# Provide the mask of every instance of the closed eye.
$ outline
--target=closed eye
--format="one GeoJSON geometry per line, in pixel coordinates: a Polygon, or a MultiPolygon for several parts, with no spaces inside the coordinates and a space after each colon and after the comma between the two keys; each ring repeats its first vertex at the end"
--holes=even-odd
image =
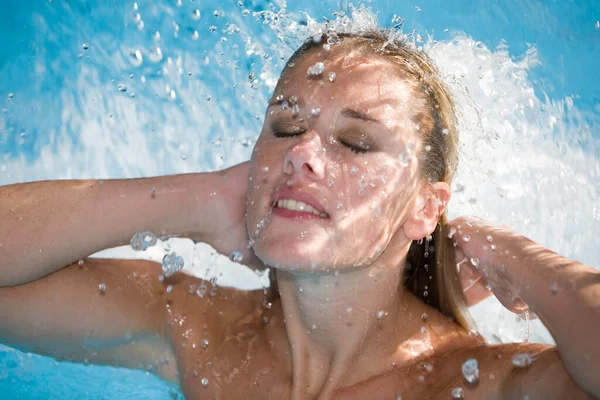
{"type": "Polygon", "coordinates": [[[346,141],[340,138],[339,142],[346,147],[352,151],[356,153],[361,154],[368,152],[371,148],[372,147],[365,143],[361,144],[355,144],[351,142],[346,141]]]}
{"type": "Polygon", "coordinates": [[[273,135],[278,138],[282,138],[289,137],[297,136],[305,132],[303,131],[273,131],[273,135]]]}
{"type": "Polygon", "coordinates": [[[275,124],[271,129],[275,137],[282,138],[288,137],[297,136],[305,132],[305,129],[296,125],[279,124],[275,124]]]}

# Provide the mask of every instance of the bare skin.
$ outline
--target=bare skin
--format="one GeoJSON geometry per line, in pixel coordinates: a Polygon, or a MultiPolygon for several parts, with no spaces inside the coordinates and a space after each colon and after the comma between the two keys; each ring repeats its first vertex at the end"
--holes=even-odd
{"type": "MultiPolygon", "coordinates": [[[[410,90],[385,62],[362,60],[337,77],[335,85],[320,85],[318,81],[305,82],[304,73],[317,59],[309,56],[295,66],[298,76],[284,75],[274,96],[298,97],[306,118],[301,126],[289,110],[271,114],[271,105],[251,162],[216,175],[182,176],[153,180],[24,184],[0,191],[1,213],[10,224],[0,227],[5,277],[0,292],[0,342],[61,359],[148,369],[168,380],[178,382],[187,398],[360,399],[365,398],[448,399],[453,388],[462,387],[466,398],[578,398],[589,398],[582,388],[593,394],[596,389],[583,370],[573,367],[567,371],[555,347],[529,344],[491,346],[423,303],[399,285],[410,243],[431,234],[450,197],[448,184],[439,181],[426,190],[419,179],[416,157],[405,165],[407,149],[417,154],[421,149],[412,119],[410,90]],[[91,260],[60,268],[108,245],[124,244],[133,232],[152,228],[165,236],[187,233],[211,244],[224,254],[244,250],[246,264],[254,268],[275,267],[280,298],[265,308],[263,293],[218,288],[215,294],[189,295],[190,285],[210,284],[180,273],[159,282],[160,266],[147,261],[91,260]],[[291,214],[274,206],[282,193],[291,198],[309,195],[324,212],[291,214]],[[462,378],[461,365],[470,357],[479,360],[479,384],[469,384],[462,378]],[[528,369],[512,366],[512,355],[527,352],[536,360],[528,369]],[[364,145],[365,141],[372,147],[365,154],[351,151],[347,144],[364,145]],[[167,212],[148,218],[161,200],[167,212]],[[306,110],[322,107],[320,117],[311,119],[306,110]],[[152,185],[169,189],[152,197],[152,185]],[[251,177],[247,198],[243,178],[251,177]],[[275,135],[282,126],[288,130],[282,138],[275,135]],[[260,223],[271,210],[273,214],[267,224],[260,223]],[[539,382],[550,374],[551,382],[539,382]]],[[[585,326],[597,326],[592,295],[569,305],[590,316],[585,326]]],[[[464,292],[470,303],[489,294],[478,285],[464,292]]],[[[334,53],[326,66],[343,71],[343,57],[334,53]]],[[[480,273],[501,293],[488,267],[471,273],[480,273]]],[[[467,257],[476,257],[481,249],[459,244],[467,257]]],[[[571,354],[567,339],[560,354],[571,354]]],[[[532,310],[541,309],[532,297],[532,310]]]]}
{"type": "MultiPolygon", "coordinates": [[[[87,259],[83,265],[76,264],[29,284],[1,289],[0,306],[4,318],[10,320],[14,330],[3,328],[2,342],[27,350],[65,360],[146,369],[165,379],[179,384],[186,398],[243,399],[292,399],[293,374],[291,351],[280,301],[275,301],[270,309],[263,308],[263,292],[218,288],[215,295],[198,296],[189,294],[189,285],[211,284],[189,276],[177,275],[162,283],[155,278],[161,271],[155,263],[143,261],[87,259]],[[108,287],[103,294],[98,291],[100,282],[108,287]],[[169,284],[174,286],[170,294],[165,291],[169,284]],[[131,337],[124,338],[121,332],[130,332],[131,337]],[[205,377],[209,381],[205,387],[201,382],[205,377]]],[[[410,297],[405,304],[407,316],[415,321],[413,337],[402,343],[390,343],[389,350],[370,360],[367,367],[378,372],[368,376],[362,375],[363,368],[356,368],[357,376],[334,390],[309,398],[328,399],[397,399],[448,399],[453,388],[462,387],[466,398],[504,399],[527,394],[532,398],[549,398],[545,393],[576,399],[589,399],[560,366],[559,358],[553,346],[533,344],[486,345],[480,337],[472,336],[434,309],[410,297]],[[475,385],[468,384],[461,375],[461,364],[472,357],[479,361],[480,381],[475,385]],[[522,370],[511,365],[512,356],[524,352],[540,357],[528,370],[522,370]],[[544,392],[518,380],[537,382],[540,376],[548,377],[548,369],[552,370],[553,382],[544,384],[544,392]],[[507,390],[523,390],[522,395],[507,397],[507,390]],[[540,370],[532,372],[537,362],[548,360],[540,370]],[[426,322],[422,320],[423,312],[427,314],[426,322]],[[512,380],[519,384],[507,386],[512,380]]]]}

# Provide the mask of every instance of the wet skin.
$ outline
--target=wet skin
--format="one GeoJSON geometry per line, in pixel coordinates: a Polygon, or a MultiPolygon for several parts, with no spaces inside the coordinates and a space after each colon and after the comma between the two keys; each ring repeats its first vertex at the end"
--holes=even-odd
{"type": "MultiPolygon", "coordinates": [[[[7,333],[0,341],[16,345],[34,342],[41,314],[52,303],[54,316],[43,328],[52,331],[69,325],[60,345],[51,340],[29,350],[65,359],[148,369],[171,382],[178,382],[187,398],[254,399],[425,399],[449,399],[454,387],[462,387],[467,399],[523,398],[511,382],[535,381],[548,374],[566,390],[576,387],[565,372],[535,366],[555,366],[561,363],[533,363],[525,377],[511,362],[513,354],[527,352],[538,359],[558,358],[553,346],[531,344],[489,345],[398,286],[409,243],[432,233],[441,205],[420,185],[417,156],[422,151],[412,113],[415,100],[405,82],[396,77],[390,66],[377,61],[330,54],[307,57],[280,81],[252,157],[246,217],[212,244],[224,255],[247,248],[249,234],[255,254],[245,254],[245,260],[252,268],[276,267],[281,298],[264,308],[263,291],[245,292],[222,287],[201,297],[189,293],[190,285],[211,284],[179,273],[159,283],[160,266],[149,261],[88,260],[82,265],[74,265],[23,286],[3,288],[0,295],[0,314],[9,316],[18,330],[7,333]],[[290,196],[309,195],[325,215],[320,216],[277,210],[268,216],[280,194],[290,196]],[[326,56],[326,68],[338,70],[336,82],[304,77],[308,66],[326,56]],[[462,378],[461,365],[471,357],[479,360],[480,382],[471,386],[462,378]],[[300,106],[297,117],[276,98],[281,95],[285,100],[296,95],[300,106]],[[73,346],[69,336],[85,338],[79,346],[73,346]],[[378,310],[385,310],[385,317],[374,317],[378,310]],[[100,284],[106,285],[106,293],[97,291],[100,284]],[[102,326],[89,318],[107,321],[102,326]],[[309,110],[321,108],[318,117],[309,110]]],[[[438,199],[449,198],[448,188],[441,184],[433,190],[438,199]]],[[[554,396],[539,386],[535,393],[540,399],[554,396]]]]}

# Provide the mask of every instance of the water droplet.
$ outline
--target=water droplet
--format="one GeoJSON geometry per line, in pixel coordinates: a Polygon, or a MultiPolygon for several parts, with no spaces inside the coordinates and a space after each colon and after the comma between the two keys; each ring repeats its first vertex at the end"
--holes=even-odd
{"type": "Polygon", "coordinates": [[[447,135],[449,134],[449,130],[446,128],[442,130],[442,134],[447,135]]]}
{"type": "Polygon", "coordinates": [[[203,297],[206,295],[207,290],[207,286],[203,284],[200,284],[196,292],[197,296],[202,298],[203,297]]]}
{"type": "Polygon", "coordinates": [[[162,269],[164,276],[168,277],[172,275],[181,270],[184,266],[184,259],[180,256],[174,252],[167,254],[163,257],[162,264],[162,269]]]}
{"type": "Polygon", "coordinates": [[[308,68],[307,71],[308,76],[318,76],[324,73],[325,67],[323,62],[316,62],[316,63],[308,68]]]}
{"type": "Polygon", "coordinates": [[[595,23],[595,27],[596,29],[600,29],[600,21],[596,21],[595,23]]]}
{"type": "Polygon", "coordinates": [[[330,82],[334,82],[336,78],[336,73],[332,71],[332,72],[329,73],[328,78],[330,82]]]}
{"type": "Polygon", "coordinates": [[[199,20],[201,16],[200,10],[198,9],[196,9],[196,10],[192,12],[192,19],[197,20],[199,20]]]}
{"type": "Polygon", "coordinates": [[[171,292],[173,288],[173,287],[172,285],[168,285],[166,289],[167,294],[168,293],[172,293],[171,292]]]}
{"type": "Polygon", "coordinates": [[[477,258],[471,258],[470,261],[473,266],[478,267],[479,267],[479,259],[477,258]]]}
{"type": "Polygon", "coordinates": [[[421,317],[422,321],[425,322],[428,320],[428,315],[427,313],[423,313],[421,317]]]}
{"type": "Polygon", "coordinates": [[[218,10],[214,10],[213,15],[215,17],[219,17],[221,16],[221,12],[218,10]]]}
{"type": "Polygon", "coordinates": [[[421,326],[421,333],[424,334],[426,333],[426,330],[425,326],[421,326]]]}
{"type": "Polygon", "coordinates": [[[387,312],[386,312],[382,310],[381,310],[379,311],[378,311],[376,315],[377,317],[377,319],[382,319],[386,314],[387,316],[387,312]]]}
{"type": "Polygon", "coordinates": [[[493,237],[491,235],[487,235],[486,238],[488,242],[492,242],[493,241],[493,237]]]}
{"type": "Polygon", "coordinates": [[[90,47],[88,42],[86,42],[82,44],[82,49],[84,50],[88,50],[89,48],[90,47]]]}
{"type": "Polygon", "coordinates": [[[469,242],[470,240],[470,236],[468,235],[464,235],[462,238],[463,241],[465,242],[469,242]]]}
{"type": "Polygon", "coordinates": [[[408,167],[410,164],[412,160],[412,159],[408,153],[403,152],[399,155],[398,159],[402,167],[408,167]]]}
{"type": "Polygon", "coordinates": [[[200,343],[200,347],[203,349],[207,349],[209,344],[209,343],[208,339],[203,339],[200,343]]]}
{"type": "Polygon", "coordinates": [[[311,114],[316,117],[318,117],[320,115],[321,109],[319,108],[314,108],[311,110],[311,114]]]}
{"type": "Polygon", "coordinates": [[[78,265],[83,265],[84,264],[84,260],[83,259],[78,261],[78,265]]]}
{"type": "Polygon", "coordinates": [[[121,84],[120,83],[117,87],[118,91],[125,92],[127,91],[127,87],[125,85],[121,84]]]}
{"type": "Polygon", "coordinates": [[[453,399],[463,399],[463,389],[459,387],[455,387],[457,388],[453,388],[451,393],[453,399]]]}
{"type": "Polygon", "coordinates": [[[9,93],[8,95],[8,99],[13,99],[14,95],[14,93],[9,93]]]}
{"type": "Polygon", "coordinates": [[[155,246],[157,243],[157,236],[153,233],[149,231],[145,231],[143,232],[139,232],[134,234],[131,239],[130,244],[133,249],[137,251],[145,251],[149,247],[155,246]]]}
{"type": "Polygon", "coordinates": [[[284,110],[288,109],[289,107],[289,103],[287,101],[283,101],[281,104],[281,109],[284,110]]]}
{"type": "Polygon", "coordinates": [[[531,356],[527,353],[521,353],[523,354],[518,354],[513,357],[512,360],[512,364],[517,367],[523,368],[527,367],[532,364],[533,360],[531,356]]]}
{"type": "Polygon", "coordinates": [[[207,378],[202,378],[201,381],[201,385],[204,387],[208,387],[209,382],[207,378]]]}
{"type": "Polygon", "coordinates": [[[213,25],[212,24],[209,28],[210,33],[211,32],[215,32],[217,29],[217,27],[213,25]]]}
{"type": "Polygon", "coordinates": [[[106,291],[106,285],[104,283],[100,283],[102,284],[99,284],[98,289],[100,293],[104,294],[106,291]]]}
{"type": "Polygon", "coordinates": [[[466,381],[472,384],[478,382],[479,374],[478,363],[476,359],[468,359],[462,366],[462,374],[466,381]]]}
{"type": "Polygon", "coordinates": [[[244,9],[242,12],[243,17],[244,16],[248,16],[250,12],[248,9],[244,9]]]}
{"type": "Polygon", "coordinates": [[[294,118],[298,117],[299,113],[300,113],[300,109],[298,104],[294,104],[292,108],[292,117],[294,118]]]}
{"type": "Polygon", "coordinates": [[[231,255],[230,254],[230,258],[232,261],[240,263],[243,259],[243,255],[242,253],[237,251],[233,251],[231,255]]]}
{"type": "Polygon", "coordinates": [[[205,96],[206,101],[210,101],[209,102],[211,101],[211,96],[208,94],[206,95],[205,96]]]}
{"type": "Polygon", "coordinates": [[[555,294],[558,292],[558,285],[555,281],[551,286],[551,291],[554,295],[555,294]]]}

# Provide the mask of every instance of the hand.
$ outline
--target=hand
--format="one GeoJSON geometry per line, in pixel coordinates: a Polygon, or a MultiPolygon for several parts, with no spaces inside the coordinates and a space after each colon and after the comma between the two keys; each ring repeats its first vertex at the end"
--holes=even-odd
{"type": "Polygon", "coordinates": [[[506,251],[506,244],[524,238],[516,234],[507,227],[494,225],[482,219],[470,216],[458,218],[448,224],[448,231],[456,245],[455,250],[455,258],[459,272],[459,276],[466,302],[470,306],[474,305],[493,294],[508,309],[520,315],[529,309],[519,296],[515,286],[511,280],[505,262],[507,257],[501,257],[502,253],[506,251]]]}
{"type": "Polygon", "coordinates": [[[211,181],[211,191],[210,206],[205,203],[198,204],[200,209],[195,213],[204,216],[202,223],[210,226],[204,228],[204,237],[194,239],[205,241],[223,255],[230,256],[234,252],[240,252],[243,257],[241,263],[255,269],[264,269],[264,265],[255,255],[252,249],[248,249],[248,239],[245,214],[246,207],[245,203],[248,184],[250,162],[246,162],[234,166],[228,169],[215,173],[215,179],[211,181]]]}

